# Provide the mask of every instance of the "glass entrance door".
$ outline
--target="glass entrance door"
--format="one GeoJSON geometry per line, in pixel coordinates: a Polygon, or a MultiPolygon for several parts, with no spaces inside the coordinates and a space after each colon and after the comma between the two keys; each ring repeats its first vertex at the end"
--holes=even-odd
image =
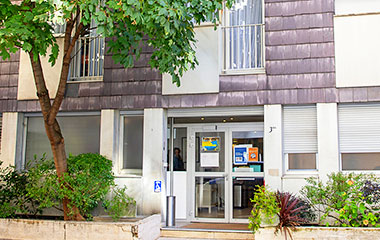
{"type": "Polygon", "coordinates": [[[188,150],[188,182],[192,184],[186,189],[191,189],[188,193],[191,207],[190,216],[191,221],[210,222],[232,222],[247,223],[252,206],[249,199],[253,197],[256,186],[264,184],[264,177],[263,170],[264,166],[263,145],[263,123],[251,123],[247,124],[222,124],[198,126],[189,127],[188,150]]]}
{"type": "Polygon", "coordinates": [[[263,170],[264,166],[263,143],[263,131],[259,128],[252,127],[246,128],[230,128],[230,139],[232,152],[229,163],[231,167],[231,190],[230,217],[229,222],[237,222],[244,223],[248,221],[248,218],[252,209],[252,205],[250,199],[253,198],[257,185],[264,185],[264,179],[263,170]]]}
{"type": "Polygon", "coordinates": [[[227,190],[226,177],[226,158],[227,154],[226,149],[226,133],[225,129],[221,129],[211,125],[209,128],[192,128],[190,139],[190,147],[192,150],[193,158],[192,166],[194,170],[192,180],[194,184],[192,184],[194,193],[193,204],[194,208],[193,215],[193,219],[201,221],[224,222],[227,222],[226,201],[226,194],[227,190]]]}

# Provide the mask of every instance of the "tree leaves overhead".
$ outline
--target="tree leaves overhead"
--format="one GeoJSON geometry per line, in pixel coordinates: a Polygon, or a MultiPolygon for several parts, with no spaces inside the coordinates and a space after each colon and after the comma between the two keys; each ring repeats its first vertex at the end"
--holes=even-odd
{"type": "MultiPolygon", "coordinates": [[[[77,12],[81,13],[81,20],[86,27],[93,19],[97,24],[99,33],[108,38],[108,50],[113,53],[114,62],[120,63],[126,67],[132,67],[135,60],[139,58],[144,43],[155,49],[149,63],[153,68],[157,68],[160,72],[170,74],[177,85],[180,83],[179,79],[187,69],[193,69],[198,63],[195,57],[194,42],[195,44],[194,25],[203,22],[212,22],[217,24],[223,0],[107,0],[102,1],[96,0],[72,0],[68,1],[52,0],[25,0],[18,4],[7,0],[0,0],[0,57],[9,58],[9,52],[15,52],[20,48],[27,52],[33,52],[34,56],[45,55],[50,46],[52,50],[49,60],[53,65],[58,55],[58,49],[52,27],[47,22],[62,23],[74,17],[77,12]]],[[[229,8],[234,0],[227,0],[226,4],[229,8]]]]}

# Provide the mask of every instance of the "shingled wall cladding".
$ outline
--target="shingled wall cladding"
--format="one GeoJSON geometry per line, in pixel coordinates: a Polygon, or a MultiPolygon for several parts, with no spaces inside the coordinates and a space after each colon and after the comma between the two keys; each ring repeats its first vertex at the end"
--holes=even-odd
{"type": "MultiPolygon", "coordinates": [[[[220,75],[220,92],[213,94],[201,94],[162,96],[162,78],[157,70],[152,70],[147,63],[152,52],[151,48],[145,46],[141,58],[136,64],[134,68],[125,69],[120,65],[114,64],[110,54],[105,55],[104,79],[100,82],[71,83],[67,85],[66,97],[62,105],[61,109],[65,111],[78,111],[108,109],[139,109],[155,107],[172,108],[263,105],[264,104],[299,104],[323,102],[355,102],[380,101],[380,87],[370,88],[350,88],[336,89],[335,84],[334,42],[333,29],[334,0],[265,0],[265,44],[266,74],[233,76],[225,75],[220,75]]],[[[10,61],[0,63],[0,111],[13,111],[32,112],[40,110],[38,101],[16,101],[18,58],[15,54],[10,61]]]]}
{"type": "Polygon", "coordinates": [[[17,91],[18,81],[19,59],[19,52],[11,55],[10,59],[4,60],[0,59],[0,112],[11,111],[16,111],[17,107],[17,91]]]}

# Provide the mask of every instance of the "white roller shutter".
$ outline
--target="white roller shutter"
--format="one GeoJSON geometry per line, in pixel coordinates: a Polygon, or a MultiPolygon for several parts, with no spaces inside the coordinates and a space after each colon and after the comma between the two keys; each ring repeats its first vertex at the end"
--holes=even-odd
{"type": "Polygon", "coordinates": [[[306,106],[283,106],[283,129],[284,153],[315,153],[318,151],[317,134],[317,110],[315,105],[310,105],[306,106]]]}
{"type": "Polygon", "coordinates": [[[343,104],[338,106],[339,130],[340,151],[344,153],[355,152],[380,152],[380,104],[343,104]]]}
{"type": "Polygon", "coordinates": [[[254,106],[252,107],[232,107],[210,108],[195,108],[173,109],[168,109],[168,117],[199,117],[201,116],[206,117],[213,116],[215,117],[220,116],[224,117],[225,116],[263,116],[264,114],[264,108],[261,106],[254,106]]]}

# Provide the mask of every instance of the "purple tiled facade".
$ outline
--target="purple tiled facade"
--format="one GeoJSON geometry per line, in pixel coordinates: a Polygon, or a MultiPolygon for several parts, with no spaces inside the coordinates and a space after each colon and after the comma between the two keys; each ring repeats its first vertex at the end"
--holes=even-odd
{"type": "MultiPolygon", "coordinates": [[[[61,111],[84,111],[89,110],[112,109],[175,108],[232,106],[249,106],[269,104],[297,104],[343,102],[357,102],[380,101],[380,87],[362,88],[336,88],[333,20],[334,10],[334,0],[265,0],[265,74],[239,75],[220,75],[220,93],[162,96],[162,76],[158,71],[150,68],[148,61],[152,52],[152,48],[144,47],[141,59],[137,61],[134,68],[126,69],[118,64],[114,64],[111,55],[105,55],[103,82],[71,83],[67,85],[66,97],[61,107],[61,111]]],[[[0,62],[0,112],[16,111],[25,112],[31,112],[40,111],[37,100],[23,101],[17,101],[17,94],[19,59],[19,54],[14,54],[10,60],[0,62]]]]}

